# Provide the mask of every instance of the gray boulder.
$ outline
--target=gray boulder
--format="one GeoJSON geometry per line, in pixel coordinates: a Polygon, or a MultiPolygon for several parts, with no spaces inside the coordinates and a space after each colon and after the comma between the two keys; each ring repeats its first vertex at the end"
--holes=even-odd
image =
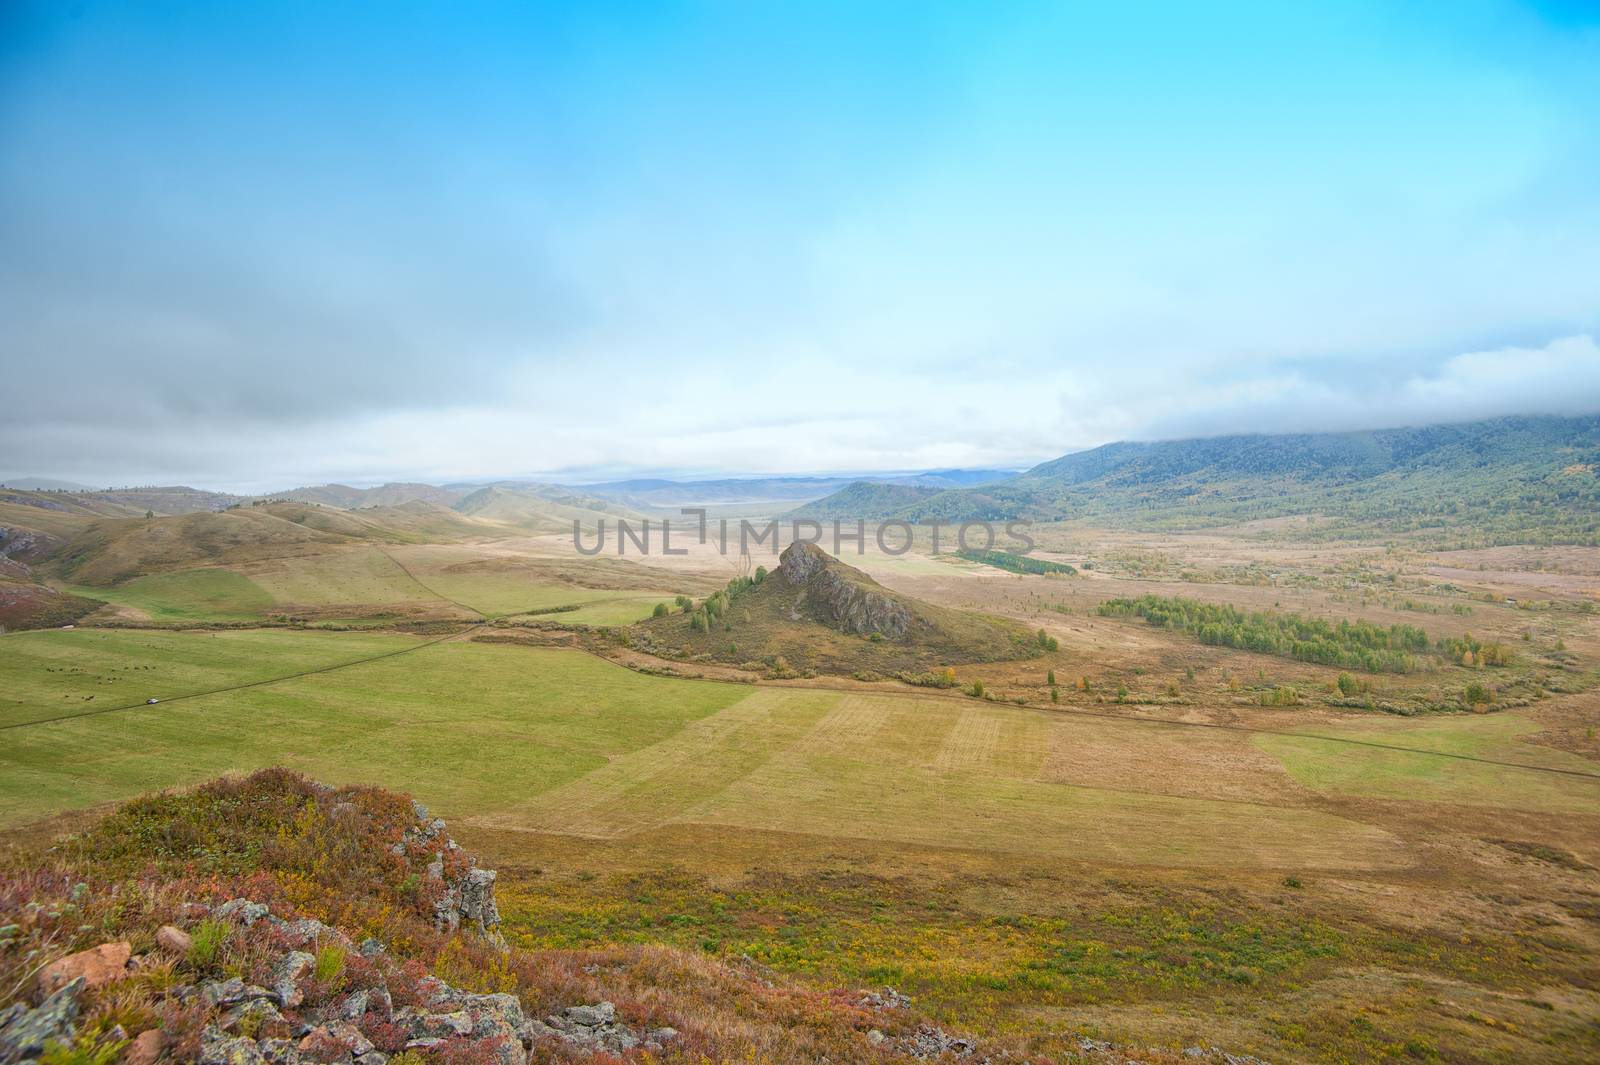
{"type": "Polygon", "coordinates": [[[85,987],[85,980],[80,976],[54,992],[36,1008],[30,1009],[21,1003],[15,1004],[0,1015],[0,1063],[10,1063],[39,1057],[48,1041],[70,1042],[79,1010],[79,999],[85,987]]]}

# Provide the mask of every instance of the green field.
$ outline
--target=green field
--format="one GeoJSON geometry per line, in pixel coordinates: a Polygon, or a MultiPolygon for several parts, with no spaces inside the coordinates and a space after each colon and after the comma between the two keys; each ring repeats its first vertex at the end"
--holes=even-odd
{"type": "Polygon", "coordinates": [[[272,594],[259,584],[232,570],[214,567],[207,567],[140,577],[120,585],[109,587],[72,585],[66,588],[72,593],[141,611],[157,622],[256,620],[274,608],[276,602],[272,594]]]}
{"type": "Polygon", "coordinates": [[[410,614],[513,616],[565,608],[553,619],[575,624],[622,625],[647,618],[657,602],[671,602],[677,592],[652,590],[649,584],[617,588],[589,587],[554,578],[559,566],[483,566],[459,560],[476,556],[447,548],[413,548],[403,554],[394,549],[356,546],[285,558],[160,573],[109,586],[67,585],[68,591],[138,612],[155,624],[175,625],[258,620],[272,614],[304,614],[322,618],[352,619],[410,614]]]}
{"type": "MultiPolygon", "coordinates": [[[[0,759],[0,824],[11,826],[49,814],[271,764],[285,764],[332,782],[387,780],[454,814],[498,809],[602,767],[607,758],[658,742],[687,723],[734,703],[749,692],[736,686],[652,680],[580,654],[484,644],[445,643],[384,660],[267,686],[11,731],[0,759]]],[[[414,638],[340,634],[229,633],[216,635],[138,634],[117,647],[115,635],[82,631],[33,633],[5,638],[6,681],[35,674],[52,660],[79,663],[93,653],[100,673],[121,675],[147,663],[150,687],[208,686],[196,674],[250,676],[307,664],[306,648],[325,650],[323,664],[393,649],[414,638]]],[[[15,720],[46,714],[60,704],[81,707],[76,698],[50,699],[58,674],[47,674],[10,710],[15,720]]]]}
{"type": "Polygon", "coordinates": [[[279,609],[287,611],[339,608],[351,612],[444,605],[437,595],[418,584],[385,551],[366,545],[335,551],[251,564],[250,578],[272,596],[279,609]]]}
{"type": "MultiPolygon", "coordinates": [[[[0,666],[5,724],[247,682],[416,647],[414,652],[277,683],[78,720],[11,730],[1,761],[0,823],[14,826],[45,815],[277,762],[335,782],[382,779],[481,827],[608,839],[678,824],[1141,864],[1207,865],[1225,852],[1232,867],[1392,868],[1406,863],[1398,840],[1388,832],[1314,808],[1244,735],[1177,736],[1170,727],[1082,719],[1002,704],[915,695],[859,695],[648,677],[575,652],[467,642],[433,644],[406,636],[272,631],[170,633],[75,630],[7,636],[0,666]]],[[[1525,807],[1558,810],[1593,800],[1600,787],[1499,768],[1347,746],[1319,762],[1325,741],[1267,737],[1296,779],[1317,790],[1348,790],[1400,773],[1396,788],[1415,784],[1394,766],[1415,766],[1486,795],[1505,793],[1525,807]]],[[[1483,719],[1463,719],[1417,740],[1441,745],[1503,743],[1507,729],[1481,737],[1483,719]]]]}
{"type": "MultiPolygon", "coordinates": [[[[1535,811],[1563,811],[1592,814],[1600,807],[1600,779],[1586,780],[1569,776],[1509,771],[1497,765],[1373,748],[1357,748],[1329,740],[1283,736],[1258,736],[1258,746],[1278,758],[1297,780],[1320,793],[1408,801],[1444,802],[1535,811]]],[[[1593,761],[1518,739],[1538,728],[1525,719],[1506,715],[1452,718],[1422,723],[1373,722],[1316,730],[1322,735],[1522,764],[1597,774],[1593,761]]]]}
{"type": "Polygon", "coordinates": [[[283,630],[186,633],[143,630],[93,630],[27,632],[5,636],[0,651],[0,726],[140,702],[150,698],[166,699],[316,669],[416,646],[423,641],[409,636],[350,633],[336,634],[283,630]]]}

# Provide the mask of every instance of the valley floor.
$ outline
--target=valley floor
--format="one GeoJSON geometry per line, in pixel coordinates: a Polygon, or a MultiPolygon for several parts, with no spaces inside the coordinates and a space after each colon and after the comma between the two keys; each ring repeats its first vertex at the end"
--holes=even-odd
{"type": "Polygon", "coordinates": [[[499,870],[508,935],[527,947],[667,942],[834,984],[897,987],[954,1028],[1011,1035],[1059,1057],[1083,1034],[1133,1046],[1217,1044],[1272,1060],[1580,1061],[1600,1056],[1600,702],[1591,684],[1600,649],[1586,600],[1600,584],[1591,555],[1415,554],[1210,536],[1185,541],[1060,530],[1051,557],[1095,566],[1078,579],[1025,577],[924,555],[860,560],[884,584],[938,603],[1008,614],[1057,636],[1060,651],[1016,663],[961,667],[960,685],[983,679],[992,698],[833,675],[762,681],[688,661],[656,661],[661,677],[622,667],[649,664],[591,629],[642,617],[677,588],[698,595],[726,577],[713,557],[575,571],[556,539],[397,547],[278,561],[279,578],[246,566],[237,575],[270,596],[266,607],[217,569],[143,578],[111,589],[111,623],[0,637],[0,825],[20,839],[71,828],[88,811],[145,792],[279,763],[336,784],[363,782],[414,792],[499,870]],[[1184,635],[1093,612],[1101,600],[1149,591],[1320,616],[1404,620],[1436,634],[1503,638],[1521,651],[1517,666],[1365,678],[1382,701],[1414,716],[1338,705],[1330,668],[1198,644],[1184,635]],[[1506,693],[1488,714],[1441,709],[1478,675],[1506,693]],[[352,631],[249,625],[285,611],[352,631]],[[1292,706],[1262,705],[1261,695],[1290,684],[1305,695],[1292,706]],[[317,590],[318,603],[293,602],[289,588],[317,590]],[[314,575],[333,565],[346,584],[314,575]]]}

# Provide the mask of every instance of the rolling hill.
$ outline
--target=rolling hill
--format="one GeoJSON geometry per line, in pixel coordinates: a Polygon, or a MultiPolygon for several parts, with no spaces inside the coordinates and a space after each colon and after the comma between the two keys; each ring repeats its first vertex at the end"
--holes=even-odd
{"type": "Polygon", "coordinates": [[[472,492],[453,504],[454,511],[472,517],[513,526],[535,533],[571,532],[574,520],[590,528],[603,519],[639,519],[639,515],[626,507],[558,485],[534,484],[490,485],[472,492]]]}
{"type": "Polygon", "coordinates": [[[929,486],[884,483],[861,480],[852,483],[825,497],[802,505],[785,516],[826,521],[833,520],[855,520],[860,517],[890,513],[902,508],[909,507],[941,494],[941,488],[929,486]]]}
{"type": "Polygon", "coordinates": [[[300,503],[275,503],[233,508],[219,513],[198,513],[162,518],[127,518],[96,521],[65,543],[50,559],[50,572],[77,584],[107,586],[138,576],[204,565],[247,562],[307,553],[357,542],[406,543],[482,532],[484,528],[449,510],[422,503],[358,513],[300,503]]]}
{"type": "Polygon", "coordinates": [[[911,501],[890,487],[856,484],[805,509],[832,517],[931,521],[1087,519],[1150,528],[1200,527],[1292,515],[1316,515],[1360,533],[1381,524],[1387,532],[1437,531],[1482,542],[1600,543],[1600,416],[1577,417],[1515,417],[1452,425],[1341,433],[1230,436],[1155,442],[1120,442],[1064,456],[993,485],[939,492],[911,501]]]}
{"type": "Polygon", "coordinates": [[[316,504],[347,509],[361,509],[375,507],[392,507],[415,502],[430,503],[450,507],[471,492],[469,488],[459,486],[443,487],[420,483],[401,482],[385,484],[365,489],[334,483],[296,488],[259,497],[261,501],[285,501],[316,504]]]}

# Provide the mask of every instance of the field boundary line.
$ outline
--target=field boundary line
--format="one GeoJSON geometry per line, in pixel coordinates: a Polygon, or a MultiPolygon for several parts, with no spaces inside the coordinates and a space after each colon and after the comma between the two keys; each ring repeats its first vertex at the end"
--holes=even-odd
{"type": "MultiPolygon", "coordinates": [[[[1556,775],[1600,782],[1600,772],[1505,761],[1473,755],[1408,747],[1371,740],[1216,723],[1131,717],[1107,712],[1006,702],[993,705],[1031,711],[1048,717],[1089,718],[1118,724],[1201,729],[1328,742],[1556,775]]],[[[171,697],[163,702],[176,702],[262,686],[333,671],[415,652],[478,631],[476,625],[418,645],[364,658],[262,680],[171,697]]],[[[764,686],[769,690],[784,688],[850,694],[867,694],[914,700],[936,699],[971,706],[971,698],[932,692],[905,692],[802,683],[764,686]]],[[[547,649],[577,651],[640,675],[667,680],[735,685],[753,690],[763,686],[751,682],[717,677],[696,677],[651,673],[586,648],[570,645],[531,645],[547,649]]],[[[0,725],[0,732],[144,708],[152,705],[141,702],[24,722],[0,725]]],[[[505,641],[513,646],[519,641],[505,641]]]]}
{"type": "Polygon", "coordinates": [[[0,732],[58,723],[126,711],[158,708],[173,703],[269,685],[330,672],[417,652],[465,635],[473,631],[469,628],[418,644],[371,656],[260,680],[163,698],[153,704],[145,701],[66,714],[36,720],[0,725],[0,732]]]}
{"type": "MultiPolygon", "coordinates": [[[[1257,735],[1316,740],[1475,763],[1600,781],[1600,772],[1595,772],[1498,760],[1479,756],[1409,747],[1377,741],[1302,732],[1293,732],[1217,723],[1131,717],[1101,711],[1005,701],[988,705],[1032,711],[1047,717],[1082,717],[1122,724],[1208,729],[1257,735]]],[[[907,699],[936,699],[967,705],[974,704],[969,697],[932,692],[913,692],[882,689],[861,689],[824,684],[788,683],[766,687],[879,695],[907,699]]],[[[650,673],[587,648],[571,645],[539,645],[558,649],[575,650],[636,673],[661,679],[758,687],[760,683],[719,677],[650,673]]]]}
{"type": "Polygon", "coordinates": [[[451,598],[440,593],[423,582],[412,573],[407,566],[383,548],[374,544],[373,549],[386,558],[402,572],[410,580],[429,594],[443,601],[468,611],[486,620],[491,619],[490,615],[474,607],[451,598]]]}

